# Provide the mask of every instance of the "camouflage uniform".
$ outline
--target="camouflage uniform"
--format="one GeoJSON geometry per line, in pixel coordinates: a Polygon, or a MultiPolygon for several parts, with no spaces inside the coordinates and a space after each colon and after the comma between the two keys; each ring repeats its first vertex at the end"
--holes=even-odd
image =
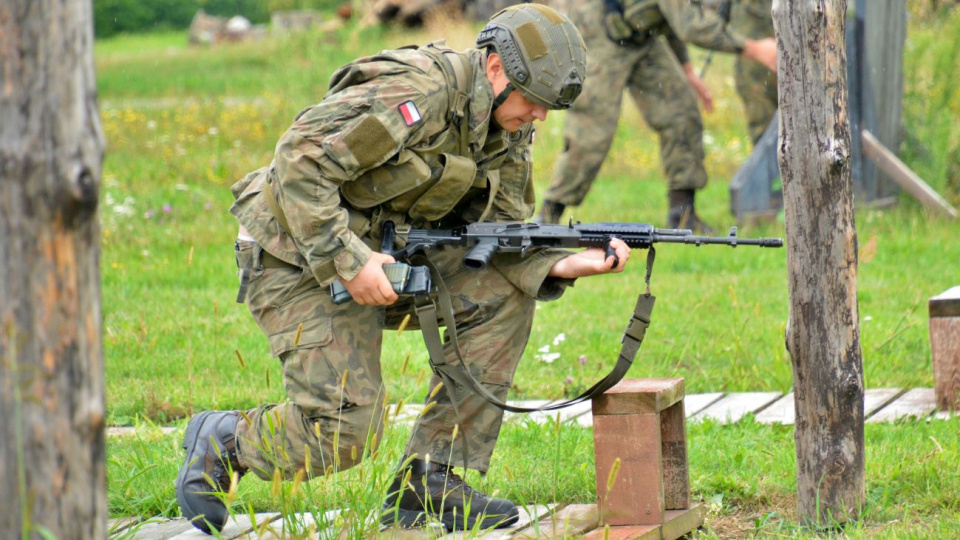
{"type": "MultiPolygon", "coordinates": [[[[319,104],[302,111],[278,143],[272,165],[249,174],[232,188],[237,200],[231,210],[253,241],[237,241],[238,264],[249,271],[246,303],[261,329],[268,336],[272,353],[280,357],[289,401],[251,409],[236,430],[241,462],[263,478],[270,479],[276,466],[289,479],[306,466],[314,473],[351,467],[361,459],[365,448],[379,440],[385,396],[380,366],[381,330],[395,328],[414,305],[404,299],[392,306],[333,305],[328,286],[335,278],[353,279],[380,244],[380,225],[387,220],[422,228],[444,228],[478,220],[515,221],[531,217],[534,202],[529,125],[513,135],[499,130],[492,122],[493,91],[484,71],[485,58],[479,50],[456,53],[437,43],[425,48],[388,51],[350,63],[332,76],[330,91],[319,104]],[[449,118],[457,85],[449,73],[460,71],[470,97],[463,133],[449,118]],[[274,193],[292,235],[288,234],[271,211],[267,193],[274,193]]],[[[530,331],[536,301],[557,299],[571,281],[546,277],[551,267],[569,252],[548,249],[523,259],[513,254],[497,254],[486,271],[464,270],[461,250],[450,249],[431,255],[451,292],[464,359],[473,375],[501,399],[505,399],[530,331]]],[[[417,421],[405,453],[486,471],[500,428],[503,412],[466,388],[444,388],[430,400],[437,403],[417,421]],[[450,440],[456,424],[459,431],[456,445],[450,440]],[[461,437],[470,451],[465,457],[461,437]]],[[[446,361],[456,361],[447,342],[446,361]]]]}
{"type": "MultiPolygon", "coordinates": [[[[755,143],[759,140],[772,119],[778,107],[777,88],[777,75],[757,61],[738,56],[735,66],[735,74],[736,88],[744,107],[751,139],[755,143]]],[[[730,26],[733,30],[750,39],[760,39],[774,36],[772,16],[772,0],[736,0],[732,6],[730,26]]]]}
{"type": "Polygon", "coordinates": [[[544,199],[565,206],[578,206],[587,194],[610,148],[619,119],[623,89],[629,90],[645,121],[659,135],[661,160],[670,190],[693,190],[703,188],[707,181],[702,140],[703,125],[696,98],[681,68],[688,58],[684,42],[723,52],[740,53],[745,45],[742,37],[725,29],[722,20],[712,12],[689,0],[623,0],[623,17],[618,22],[633,35],[617,42],[613,41],[608,32],[610,15],[604,12],[605,0],[587,0],[577,5],[570,15],[588,46],[587,74],[584,92],[566,115],[564,148],[555,168],[551,184],[544,199]],[[657,38],[662,35],[667,43],[657,38]]]}

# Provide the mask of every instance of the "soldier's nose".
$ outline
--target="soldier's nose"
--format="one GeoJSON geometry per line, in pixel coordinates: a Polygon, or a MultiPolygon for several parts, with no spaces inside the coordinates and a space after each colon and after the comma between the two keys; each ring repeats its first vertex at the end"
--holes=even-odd
{"type": "Polygon", "coordinates": [[[532,114],[533,114],[534,118],[540,121],[545,121],[548,113],[548,110],[544,107],[538,105],[534,106],[532,114]]]}

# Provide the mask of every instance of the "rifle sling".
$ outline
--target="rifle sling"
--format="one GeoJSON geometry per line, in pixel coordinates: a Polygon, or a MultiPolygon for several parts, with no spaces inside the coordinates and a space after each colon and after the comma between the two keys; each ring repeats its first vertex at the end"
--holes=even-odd
{"type": "MultiPolygon", "coordinates": [[[[655,298],[647,291],[639,295],[635,307],[621,341],[622,345],[616,364],[605,377],[576,397],[568,400],[535,408],[513,406],[501,401],[472,376],[463,360],[458,341],[456,326],[450,294],[437,268],[427,257],[420,255],[416,261],[429,267],[436,285],[440,312],[447,328],[451,347],[457,358],[458,364],[447,364],[440,335],[437,314],[437,305],[431,301],[419,301],[416,309],[422,333],[428,351],[430,366],[446,384],[451,381],[463,387],[472,389],[490,403],[506,411],[521,413],[558,410],[599,396],[617,384],[627,373],[642,343],[646,330],[649,326],[655,298]]],[[[654,261],[648,252],[648,277],[654,261]]]]}

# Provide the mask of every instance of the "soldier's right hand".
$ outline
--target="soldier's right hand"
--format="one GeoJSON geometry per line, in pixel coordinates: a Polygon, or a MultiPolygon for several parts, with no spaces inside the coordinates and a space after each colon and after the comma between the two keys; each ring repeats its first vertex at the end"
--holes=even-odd
{"type": "Polygon", "coordinates": [[[758,61],[773,72],[777,72],[777,45],[775,39],[770,37],[757,40],[746,40],[746,45],[743,51],[742,56],[758,61]]]}
{"type": "Polygon", "coordinates": [[[367,262],[352,280],[341,280],[344,286],[356,303],[364,305],[390,305],[397,301],[398,297],[383,269],[383,265],[396,262],[392,256],[377,252],[373,252],[367,262]]]}

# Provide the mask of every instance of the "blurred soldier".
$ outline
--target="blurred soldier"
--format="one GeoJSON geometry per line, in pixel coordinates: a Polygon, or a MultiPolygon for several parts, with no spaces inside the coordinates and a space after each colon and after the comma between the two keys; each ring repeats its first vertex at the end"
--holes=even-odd
{"type": "MultiPolygon", "coordinates": [[[[771,71],[759,62],[741,56],[736,59],[735,68],[736,89],[742,101],[748,125],[749,134],[754,145],[758,141],[771,121],[778,107],[777,96],[777,76],[775,71],[771,71]]],[[[773,38],[774,34],[772,15],[772,0],[734,0],[732,7],[730,21],[730,28],[744,37],[751,39],[773,38]]]]}
{"type": "MultiPolygon", "coordinates": [[[[184,439],[185,459],[175,483],[182,514],[203,531],[221,530],[229,515],[221,494],[230,490],[233,478],[250,471],[261,479],[312,477],[353,467],[377,446],[383,429],[384,390],[379,362],[383,328],[394,328],[417,306],[396,294],[382,266],[395,260],[381,250],[381,225],[388,221],[420,228],[448,228],[479,221],[523,221],[532,215],[534,202],[531,155],[532,121],[545,119],[549,109],[567,109],[580,93],[585,70],[585,48],[579,33],[564,15],[539,4],[524,4],[499,11],[479,34],[476,50],[453,51],[440,42],[423,47],[386,51],[354,61],[333,74],[329,91],[320,103],[302,111],[278,142],[272,164],[247,175],[232,188],[236,201],[231,210],[241,224],[236,249],[241,278],[240,295],[282,363],[288,401],[243,411],[205,411],[190,419],[184,439]],[[354,301],[335,305],[329,291],[334,279],[342,283],[354,301]]],[[[577,277],[622,271],[600,248],[573,253],[553,248],[530,254],[497,254],[485,270],[464,271],[463,250],[447,249],[429,256],[450,293],[464,364],[500,401],[505,400],[531,329],[536,300],[556,300],[577,277]]],[[[452,530],[512,525],[518,518],[517,507],[509,500],[491,498],[471,488],[453,470],[454,465],[487,472],[504,412],[467,387],[444,383],[435,372],[429,406],[417,420],[383,507],[382,522],[416,527],[432,517],[452,530]]],[[[458,365],[458,354],[448,339],[440,361],[458,365]]],[[[626,262],[630,251],[622,241],[612,240],[617,257],[626,262]]]]}
{"type": "Polygon", "coordinates": [[[775,69],[776,45],[773,39],[754,40],[745,38],[727,28],[715,12],[703,9],[699,2],[688,0],[585,0],[572,9],[571,18],[580,30],[588,49],[588,73],[583,95],[566,114],[564,149],[555,167],[551,184],[538,217],[542,222],[557,223],[566,207],[579,205],[587,194],[610,148],[619,120],[623,91],[628,89],[646,122],[659,136],[661,161],[669,183],[667,227],[683,227],[711,232],[697,215],[694,206],[695,191],[706,186],[707,176],[703,163],[702,120],[696,101],[698,96],[708,111],[712,110],[712,98],[690,64],[684,41],[715,51],[734,53],[760,61],[771,70],[775,69]]]}

